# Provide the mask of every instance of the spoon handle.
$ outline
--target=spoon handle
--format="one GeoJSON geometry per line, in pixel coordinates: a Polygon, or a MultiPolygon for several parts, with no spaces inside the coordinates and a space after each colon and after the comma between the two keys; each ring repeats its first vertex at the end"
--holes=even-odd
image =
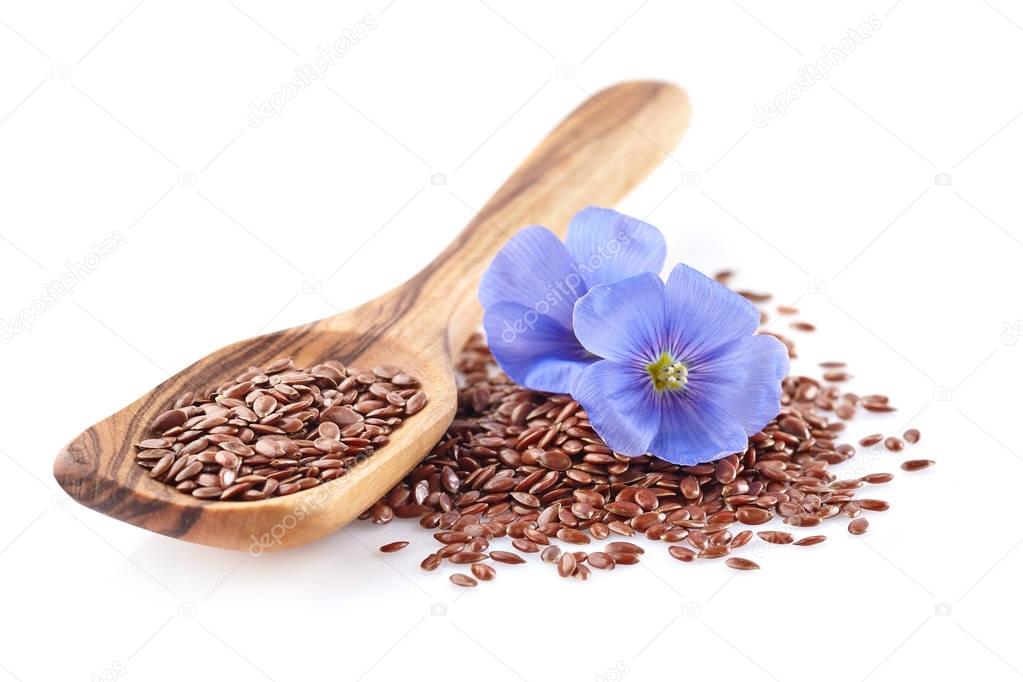
{"type": "Polygon", "coordinates": [[[652,81],[624,82],[594,94],[562,121],[531,153],[449,247],[424,270],[397,291],[417,292],[421,303],[437,313],[431,317],[447,329],[449,349],[461,349],[483,316],[477,301],[477,287],[484,270],[505,242],[523,226],[539,223],[564,237],[570,217],[587,205],[613,206],[670,154],[689,123],[690,107],[685,91],[672,84],[652,81]]]}

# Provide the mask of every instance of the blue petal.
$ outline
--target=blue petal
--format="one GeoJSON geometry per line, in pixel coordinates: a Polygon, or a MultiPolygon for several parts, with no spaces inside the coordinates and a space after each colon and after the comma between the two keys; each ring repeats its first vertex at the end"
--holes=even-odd
{"type": "Polygon", "coordinates": [[[712,356],[693,364],[690,369],[688,386],[710,403],[718,405],[742,426],[747,435],[755,434],[780,412],[781,382],[790,369],[787,350],[779,340],[770,335],[757,335],[746,337],[717,349],[712,356]]]}
{"type": "Polygon", "coordinates": [[[561,326],[550,317],[536,314],[534,310],[515,303],[500,303],[487,308],[484,318],[484,325],[490,350],[505,373],[518,384],[537,391],[568,393],[576,377],[583,369],[597,360],[582,347],[571,330],[561,326]]]}
{"type": "Polygon", "coordinates": [[[678,264],[671,272],[665,290],[665,312],[668,322],[668,333],[672,341],[672,353],[674,357],[683,361],[690,361],[710,353],[717,348],[754,333],[759,323],[760,315],[755,306],[746,299],[705,275],[683,264],[678,264]]]}
{"type": "Polygon", "coordinates": [[[479,299],[485,310],[498,303],[516,303],[549,317],[565,328],[571,328],[573,302],[585,291],[585,286],[564,245],[553,232],[539,226],[532,226],[520,230],[499,252],[483,275],[479,289],[479,299]]]}
{"type": "Polygon", "coordinates": [[[573,328],[578,339],[587,350],[603,358],[643,366],[657,359],[665,349],[664,285],[656,274],[646,273],[612,284],[595,286],[576,303],[573,319],[573,328]]]}
{"type": "Polygon", "coordinates": [[[747,435],[739,423],[719,405],[687,390],[679,391],[668,391],[658,394],[659,404],[659,426],[657,434],[649,446],[649,453],[672,463],[688,465],[711,461],[746,449],[748,441],[747,435]]]}
{"type": "Polygon", "coordinates": [[[587,412],[591,425],[609,447],[618,453],[635,456],[646,453],[650,443],[657,431],[660,417],[656,408],[651,381],[645,370],[605,360],[591,365],[581,372],[572,390],[572,395],[587,412]]]}
{"type": "Polygon", "coordinates": [[[781,382],[789,367],[787,352],[782,343],[771,336],[760,335],[741,338],[721,347],[689,367],[688,382],[683,390],[666,392],[658,396],[661,400],[659,433],[650,446],[651,454],[676,463],[691,464],[713,460],[746,449],[749,436],[757,432],[778,415],[780,408],[781,382]]]}
{"type": "Polygon", "coordinates": [[[659,230],[651,225],[613,210],[594,207],[589,207],[576,214],[570,222],[566,242],[567,249],[585,280],[588,287],[615,282],[646,272],[660,273],[664,263],[666,252],[665,239],[659,230]]]}

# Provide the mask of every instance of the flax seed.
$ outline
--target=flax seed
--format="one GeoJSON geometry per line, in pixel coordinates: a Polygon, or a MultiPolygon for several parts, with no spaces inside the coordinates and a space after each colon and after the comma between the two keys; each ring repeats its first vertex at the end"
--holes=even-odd
{"type": "Polygon", "coordinates": [[[479,584],[475,579],[465,574],[459,573],[455,573],[450,576],[449,579],[455,585],[463,587],[475,587],[479,584]]]}
{"type": "MultiPolygon", "coordinates": [[[[849,377],[843,362],[822,363],[824,378],[792,376],[783,378],[780,414],[750,439],[746,450],[708,463],[680,467],[648,456],[627,457],[613,453],[594,432],[582,407],[568,396],[539,393],[517,386],[498,370],[483,340],[474,336],[460,356],[458,410],[449,429],[428,456],[360,518],[383,524],[395,517],[415,518],[435,535],[439,546],[421,565],[433,571],[445,558],[467,563],[478,580],[490,563],[524,563],[530,554],[558,566],[559,575],[585,580],[594,571],[640,562],[643,542],[687,543],[668,547],[669,555],[682,562],[721,557],[734,570],[754,570],[743,558],[730,555],[748,544],[755,532],[735,524],[761,526],[778,517],[789,527],[811,528],[843,514],[859,527],[861,510],[882,511],[888,503],[856,497],[865,484],[885,484],[892,476],[881,472],[840,479],[831,468],[853,458],[857,448],[840,440],[846,424],[862,410],[884,412],[895,410],[886,395],[846,393],[832,383],[849,377]],[[591,554],[565,548],[611,537],[647,537],[641,541],[614,540],[591,554]],[[490,547],[513,547],[519,554],[490,547]]],[[[415,407],[418,386],[398,372],[389,378],[370,371],[347,369],[338,387],[345,402],[321,411],[330,425],[300,437],[257,428],[281,423],[276,414],[305,394],[274,396],[281,407],[266,417],[247,422],[257,437],[243,444],[264,459],[250,471],[239,470],[236,481],[254,472],[283,487],[307,477],[301,467],[325,460],[345,460],[360,448],[373,448],[390,422],[386,410],[415,407]],[[288,467],[286,475],[277,476],[269,462],[288,467]],[[304,457],[309,447],[322,453],[316,461],[304,457]],[[332,453],[336,446],[319,437],[342,444],[343,452],[332,453]]],[[[755,534],[768,543],[807,546],[821,542],[824,535],[795,539],[791,533],[768,528],[755,534]]],[[[200,414],[190,402],[173,408],[185,411],[182,433],[201,419],[220,416],[219,404],[200,414]]],[[[139,450],[138,465],[151,469],[167,455],[159,441],[139,450]]],[[[193,457],[211,448],[232,451],[245,465],[246,456],[212,441],[195,447],[193,457]]],[[[253,383],[245,410],[258,395],[270,393],[256,378],[243,377],[253,383]]],[[[887,439],[879,433],[859,440],[861,447],[871,447],[887,439]]],[[[175,459],[159,480],[179,473],[178,454],[175,459]]],[[[184,482],[203,488],[203,473],[184,482]]],[[[287,419],[315,406],[282,413],[287,419]]],[[[792,341],[782,338],[791,355],[796,354],[792,341]]],[[[907,431],[899,443],[914,442],[907,431]]],[[[285,372],[302,373],[292,365],[285,372]]]]}
{"type": "MultiPolygon", "coordinates": [[[[387,400],[368,400],[354,388],[362,376],[349,375],[342,364],[330,361],[308,369],[296,368],[291,358],[283,358],[261,368],[250,367],[231,382],[178,396],[172,407],[156,416],[148,426],[153,435],[139,442],[136,463],[146,469],[151,478],[176,486],[180,491],[201,499],[252,501],[292,494],[339,478],[386,443],[390,434],[408,417],[425,407],[427,395],[418,389],[418,381],[402,372],[401,390],[370,380],[368,396],[381,395],[387,400]],[[239,480],[255,471],[263,477],[256,481],[239,480]],[[364,416],[357,411],[356,405],[368,413],[364,416]]],[[[368,515],[377,523],[386,523],[394,515],[376,504],[368,515]]]]}
{"type": "Polygon", "coordinates": [[[746,571],[751,570],[756,570],[760,569],[760,565],[751,560],[738,557],[732,557],[727,559],[725,563],[728,567],[738,570],[746,571]]]}

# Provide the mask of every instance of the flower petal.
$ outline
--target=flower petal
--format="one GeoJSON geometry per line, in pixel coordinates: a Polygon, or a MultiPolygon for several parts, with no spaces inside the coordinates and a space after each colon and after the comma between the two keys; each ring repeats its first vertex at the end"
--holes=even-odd
{"type": "Polygon", "coordinates": [[[673,356],[683,361],[693,360],[735,340],[752,335],[759,324],[760,314],[754,305],[728,288],[694,269],[680,263],[672,270],[665,288],[665,314],[668,321],[668,333],[671,340],[673,356]]]}
{"type": "Polygon", "coordinates": [[[561,326],[550,317],[536,314],[533,309],[514,303],[500,303],[487,308],[484,318],[484,325],[490,350],[505,373],[518,384],[537,391],[568,393],[577,375],[587,366],[598,360],[582,347],[571,330],[561,326]]]}
{"type": "Polygon", "coordinates": [[[645,273],[609,285],[598,285],[577,301],[573,318],[573,328],[581,344],[592,353],[606,359],[644,365],[657,359],[665,349],[664,285],[656,274],[645,273]]]}
{"type": "Polygon", "coordinates": [[[677,464],[690,465],[714,460],[747,449],[748,437],[741,425],[716,403],[706,400],[690,391],[668,391],[658,394],[660,423],[657,434],[649,446],[650,454],[677,464]]]}
{"type": "Polygon", "coordinates": [[[659,416],[654,399],[652,385],[644,370],[610,361],[604,360],[589,366],[579,374],[572,391],[573,396],[587,412],[593,428],[613,451],[633,456],[645,453],[658,428],[659,416]]]}
{"type": "Polygon", "coordinates": [[[747,435],[755,434],[780,412],[781,383],[789,369],[789,358],[784,345],[777,339],[768,335],[756,335],[743,338],[716,350],[712,356],[694,364],[690,369],[689,386],[707,401],[717,404],[742,426],[747,435]]]}
{"type": "Polygon", "coordinates": [[[585,286],[564,245],[554,233],[540,226],[532,226],[520,230],[499,252],[483,275],[479,289],[479,299],[485,310],[498,303],[514,302],[549,317],[565,328],[571,328],[572,309],[575,301],[585,290],[585,286]]]}
{"type": "Polygon", "coordinates": [[[659,273],[663,267],[666,253],[665,239],[659,230],[652,225],[610,209],[588,207],[576,214],[570,222],[566,242],[567,249],[589,287],[615,282],[645,272],[659,273]]]}
{"type": "Polygon", "coordinates": [[[688,381],[683,391],[669,391],[659,395],[661,402],[659,433],[650,446],[651,454],[676,463],[691,464],[709,461],[746,450],[749,436],[757,432],[780,412],[781,382],[789,367],[787,352],[781,342],[771,336],[758,335],[741,338],[721,347],[689,367],[688,381]]]}

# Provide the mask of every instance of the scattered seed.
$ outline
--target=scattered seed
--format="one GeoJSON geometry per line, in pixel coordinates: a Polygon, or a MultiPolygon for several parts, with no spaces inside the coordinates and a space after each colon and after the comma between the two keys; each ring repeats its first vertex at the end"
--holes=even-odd
{"type": "Polygon", "coordinates": [[[670,555],[677,560],[685,562],[692,562],[696,557],[696,553],[692,550],[688,548],[680,546],[670,546],[668,549],[670,555]]]}
{"type": "MultiPolygon", "coordinates": [[[[747,450],[706,464],[678,466],[646,456],[628,457],[615,454],[593,431],[585,411],[570,396],[539,393],[517,386],[498,370],[482,338],[473,337],[456,363],[460,378],[458,413],[445,435],[426,458],[363,515],[366,520],[385,524],[395,517],[418,518],[421,526],[436,534],[439,548],[422,562],[425,570],[434,570],[444,559],[467,560],[473,574],[490,566],[485,557],[497,563],[524,563],[529,553],[558,566],[559,575],[586,580],[591,571],[638,563],[644,550],[639,544],[619,539],[592,553],[566,551],[554,543],[584,544],[614,536],[622,539],[645,534],[649,540],[670,543],[669,554],[678,561],[720,557],[734,570],[751,570],[729,553],[749,544],[755,532],[736,524],[759,526],[778,516],[789,526],[808,529],[840,514],[859,522],[860,508],[876,512],[888,507],[882,500],[862,500],[855,495],[866,484],[885,483],[891,475],[880,473],[840,480],[829,468],[855,456],[856,448],[839,440],[848,420],[855,418],[859,409],[884,412],[894,409],[883,394],[859,396],[814,378],[790,376],[783,379],[780,414],[750,439],[747,450]],[[520,554],[489,548],[500,542],[514,547],[520,554]]],[[[265,459],[262,470],[275,460],[288,469],[305,467],[303,448],[316,447],[317,438],[333,439],[345,447],[339,455],[321,451],[319,459],[344,459],[358,448],[371,448],[391,419],[385,411],[413,405],[417,389],[398,372],[388,379],[374,372],[347,369],[338,389],[345,402],[323,411],[337,430],[316,431],[308,445],[290,435],[261,431],[249,446],[265,459]]],[[[796,539],[782,530],[761,530],[756,534],[766,541],[804,546],[819,543],[824,535],[796,539]]],[[[154,463],[165,456],[155,444],[139,453],[139,460],[154,463]]],[[[822,365],[833,382],[846,373],[844,363],[830,362],[822,365]]],[[[274,477],[282,489],[305,476],[298,471],[274,477]]],[[[305,390],[296,393],[277,400],[283,407],[305,398],[305,390]]],[[[886,440],[879,434],[860,440],[865,448],[886,440]]],[[[195,456],[210,447],[226,449],[216,443],[196,445],[195,456]]],[[[184,483],[204,488],[199,476],[184,483]]],[[[779,337],[794,357],[792,341],[779,337]]],[[[202,416],[216,416],[218,405],[202,416]]]]}
{"type": "Polygon", "coordinates": [[[884,439],[884,435],[877,433],[878,434],[873,434],[860,439],[859,444],[862,446],[867,447],[872,446],[880,442],[884,439]]]}
{"type": "Polygon", "coordinates": [[[791,544],[795,539],[791,533],[780,531],[761,531],[756,534],[766,542],[773,544],[791,544]]]}
{"type": "Polygon", "coordinates": [[[865,534],[869,526],[869,522],[866,518],[860,517],[852,520],[848,525],[848,532],[854,535],[860,535],[865,534]]]}
{"type": "Polygon", "coordinates": [[[914,460],[907,460],[900,465],[902,469],[909,472],[913,472],[928,468],[934,465],[936,461],[925,459],[918,459],[914,460]]]}
{"type": "Polygon", "coordinates": [[[454,573],[449,578],[452,583],[458,586],[465,587],[474,587],[478,585],[478,582],[472,577],[462,573],[454,573]]]}
{"type": "Polygon", "coordinates": [[[496,570],[491,565],[485,564],[477,563],[471,565],[471,571],[475,577],[480,580],[487,581],[493,580],[496,575],[496,570]]]}
{"type": "Polygon", "coordinates": [[[799,539],[792,544],[795,546],[812,546],[824,542],[828,537],[824,535],[812,535],[799,539]]]}
{"type": "Polygon", "coordinates": [[[559,547],[552,545],[544,549],[541,553],[541,559],[547,563],[556,563],[560,557],[561,551],[559,547]]]}
{"type": "Polygon", "coordinates": [[[396,541],[384,545],[379,548],[380,551],[386,553],[391,553],[399,551],[403,549],[408,546],[409,542],[405,541],[396,541]]]}
{"type": "Polygon", "coordinates": [[[518,555],[511,552],[497,550],[489,553],[490,558],[495,561],[507,564],[520,564],[525,563],[525,559],[518,555]]]}
{"type": "Polygon", "coordinates": [[[760,565],[751,560],[739,557],[733,557],[726,560],[725,564],[729,567],[738,570],[748,571],[749,570],[756,570],[760,569],[760,565]]]}
{"type": "Polygon", "coordinates": [[[572,553],[563,553],[558,562],[558,572],[561,577],[569,577],[575,573],[577,566],[576,559],[572,553]]]}
{"type": "Polygon", "coordinates": [[[920,439],[920,431],[916,429],[909,429],[904,432],[903,437],[905,441],[912,444],[916,444],[920,439]]]}

